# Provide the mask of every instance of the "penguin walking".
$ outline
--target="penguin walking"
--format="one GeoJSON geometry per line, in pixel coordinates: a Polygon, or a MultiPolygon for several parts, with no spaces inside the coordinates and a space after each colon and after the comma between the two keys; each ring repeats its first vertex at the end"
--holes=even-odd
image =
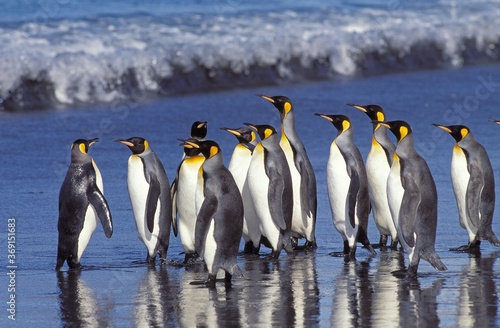
{"type": "MultiPolygon", "coordinates": [[[[387,128],[377,123],[373,123],[372,145],[366,160],[366,167],[371,206],[375,223],[380,233],[380,240],[378,246],[376,243],[373,247],[386,248],[388,237],[391,237],[391,248],[395,250],[398,243],[397,230],[392,219],[387,197],[387,180],[392,163],[395,146],[388,137],[387,132],[387,128]]],[[[365,113],[372,121],[377,121],[381,122],[385,121],[385,116],[382,107],[375,105],[367,105],[365,106],[353,104],[347,104],[365,113]]]]}
{"type": "MultiPolygon", "coordinates": [[[[398,231],[399,240],[404,250],[409,255],[409,265],[405,275],[409,277],[416,277],[420,258],[427,260],[432,266],[441,271],[447,269],[435,251],[435,244],[437,221],[437,192],[434,180],[426,161],[415,151],[412,130],[408,123],[401,121],[377,122],[390,129],[397,139],[397,144],[388,180],[387,190],[389,203],[395,224],[398,231]]],[[[394,272],[399,274],[402,272],[394,272]]]]}
{"type": "Polygon", "coordinates": [[[146,261],[150,264],[154,264],[156,259],[156,255],[159,254],[161,262],[165,264],[167,251],[169,246],[170,230],[172,219],[172,207],[170,189],[170,185],[164,168],[160,160],[151,147],[146,139],[139,137],[134,137],[127,139],[120,139],[114,140],[127,146],[133,152],[128,161],[128,176],[127,181],[129,194],[135,219],[138,237],[145,245],[147,249],[147,256],[146,261]]]}
{"type": "MultiPolygon", "coordinates": [[[[198,172],[205,159],[199,152],[199,149],[186,145],[184,149],[183,157],[177,169],[177,174],[175,179],[172,184],[171,188],[173,211],[173,228],[175,236],[179,235],[182,246],[185,254],[184,263],[186,264],[192,259],[199,258],[195,250],[195,230],[197,213],[196,209],[195,200],[198,172]]],[[[204,141],[207,134],[207,121],[195,121],[191,126],[190,139],[204,141]]]]}
{"type": "Polygon", "coordinates": [[[97,139],[78,139],[71,145],[71,162],[61,187],[59,196],[58,241],[58,246],[56,270],[60,270],[66,260],[70,269],[81,268],[80,260],[97,226],[99,220],[100,220],[107,238],[111,237],[113,231],[112,218],[108,204],[103,194],[103,184],[100,172],[92,157],[88,153],[89,147],[99,140],[97,139]]]}
{"type": "Polygon", "coordinates": [[[294,199],[293,206],[292,234],[295,242],[297,238],[306,238],[304,248],[316,248],[317,244],[315,236],[317,201],[316,178],[305,148],[303,144],[299,138],[295,129],[295,120],[293,107],[290,98],[283,96],[273,96],[257,95],[271,103],[278,109],[281,119],[281,136],[280,145],[284,152],[291,172],[293,185],[293,194],[294,199]]]}
{"type": "Polygon", "coordinates": [[[481,144],[477,142],[469,128],[463,125],[452,125],[448,126],[437,124],[433,125],[449,133],[456,141],[452,154],[451,167],[451,179],[459,214],[459,220],[461,227],[467,231],[469,239],[468,244],[450,250],[466,252],[479,250],[480,246],[481,240],[487,240],[495,246],[500,247],[500,242],[493,232],[491,227],[493,216],[495,201],[495,187],[494,176],[492,166],[486,150],[481,144]]]}
{"type": "Polygon", "coordinates": [[[211,140],[203,141],[187,140],[183,143],[191,148],[198,149],[205,159],[200,169],[204,197],[199,210],[196,221],[195,244],[196,251],[205,261],[208,271],[208,277],[206,284],[210,287],[215,287],[217,272],[221,269],[225,270],[225,279],[226,285],[231,285],[232,275],[243,276],[237,264],[237,255],[243,227],[243,204],[241,196],[235,181],[228,169],[224,165],[221,150],[218,144],[211,140]]]}
{"type": "Polygon", "coordinates": [[[328,193],[334,226],[341,235],[344,241],[344,248],[342,253],[333,255],[344,256],[346,261],[355,258],[356,244],[359,240],[372,254],[376,254],[367,237],[368,218],[370,210],[370,204],[367,175],[364,163],[360,152],[353,142],[353,131],[349,118],[343,115],[330,115],[315,113],[330,122],[337,128],[338,132],[330,147],[330,153],[327,165],[327,183],[328,193]]]}
{"type": "Polygon", "coordinates": [[[243,123],[256,131],[261,139],[254,150],[251,162],[248,170],[247,179],[248,186],[253,203],[255,211],[259,220],[260,229],[262,236],[266,237],[272,250],[271,257],[278,258],[283,247],[289,255],[293,250],[291,237],[291,232],[293,209],[293,188],[291,175],[284,152],[280,147],[276,130],[271,125],[255,125],[248,123],[243,123]]]}
{"type": "Polygon", "coordinates": [[[253,150],[258,142],[255,132],[249,128],[245,127],[235,129],[229,128],[220,128],[232,134],[237,138],[238,142],[233,151],[228,167],[233,176],[242,196],[244,207],[243,239],[245,243],[244,250],[244,254],[258,254],[260,247],[261,234],[258,221],[250,194],[247,181],[247,175],[252,157],[253,150]]]}

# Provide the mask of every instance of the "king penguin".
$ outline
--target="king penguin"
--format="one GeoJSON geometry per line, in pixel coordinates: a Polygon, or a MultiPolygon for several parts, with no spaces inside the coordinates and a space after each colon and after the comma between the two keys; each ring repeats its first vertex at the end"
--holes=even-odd
{"type": "MultiPolygon", "coordinates": [[[[373,213],[374,220],[380,234],[380,240],[378,245],[373,245],[373,247],[379,247],[384,248],[387,244],[387,240],[389,236],[392,238],[391,249],[397,249],[398,240],[397,237],[397,230],[393,222],[387,198],[387,179],[391,168],[395,145],[392,143],[387,134],[387,128],[377,123],[373,123],[372,145],[366,160],[366,167],[371,205],[373,213]]],[[[373,121],[384,122],[385,118],[384,110],[378,105],[367,105],[365,106],[353,104],[347,104],[365,113],[373,121]]]]}
{"type": "MultiPolygon", "coordinates": [[[[397,139],[397,144],[388,180],[387,190],[389,203],[394,222],[398,231],[399,240],[404,250],[409,255],[409,263],[408,268],[405,272],[408,277],[416,277],[420,258],[427,260],[432,266],[441,271],[447,269],[435,251],[435,244],[437,221],[437,192],[435,183],[430,170],[425,160],[415,150],[412,130],[408,123],[401,121],[377,122],[390,129],[397,139]]],[[[398,275],[402,272],[394,272],[398,275]]]]}
{"type": "Polygon", "coordinates": [[[60,190],[59,199],[59,210],[58,229],[59,235],[56,270],[60,270],[65,261],[71,269],[80,268],[80,259],[88,244],[92,235],[96,229],[98,220],[100,220],[107,238],[111,237],[113,231],[112,218],[108,204],[103,194],[103,183],[101,174],[93,159],[88,153],[89,147],[99,140],[97,139],[78,139],[71,145],[71,162],[60,190]]]}
{"type": "Polygon", "coordinates": [[[293,209],[293,189],[291,173],[284,153],[280,147],[276,130],[271,125],[255,125],[248,123],[243,123],[256,131],[261,140],[254,149],[251,162],[248,171],[247,178],[248,186],[250,193],[259,222],[260,229],[262,236],[266,237],[272,249],[271,257],[278,258],[283,247],[289,255],[293,250],[291,237],[291,232],[293,209]]]}
{"type": "Polygon", "coordinates": [[[242,196],[244,207],[243,239],[245,243],[244,250],[244,254],[258,254],[260,247],[261,234],[258,221],[248,187],[247,178],[248,169],[252,158],[252,154],[255,147],[258,142],[256,133],[252,129],[245,127],[239,128],[220,128],[232,134],[237,138],[238,142],[233,151],[228,167],[233,176],[242,196]]]}
{"type": "Polygon", "coordinates": [[[273,96],[257,95],[271,103],[278,109],[281,119],[281,137],[280,144],[285,154],[291,172],[293,185],[293,195],[294,199],[293,208],[292,233],[294,240],[298,238],[306,238],[305,248],[317,248],[315,234],[317,202],[316,178],[305,148],[303,144],[299,138],[295,129],[295,120],[293,107],[290,98],[283,96],[273,96]]]}
{"type": "MultiPolygon", "coordinates": [[[[205,159],[200,153],[198,149],[185,145],[183,157],[177,169],[177,175],[171,187],[173,211],[173,227],[175,236],[179,235],[185,255],[184,263],[188,263],[190,259],[194,259],[198,257],[195,250],[195,229],[197,213],[195,203],[195,198],[198,174],[200,168],[205,159]]],[[[207,121],[195,121],[191,126],[190,139],[204,141],[207,134],[207,121]]]]}
{"type": "Polygon", "coordinates": [[[133,152],[128,161],[128,176],[127,180],[130,199],[135,219],[138,237],[145,245],[147,249],[147,257],[146,261],[150,264],[154,264],[156,259],[156,254],[159,254],[162,263],[165,263],[167,251],[169,246],[170,230],[172,219],[172,207],[170,189],[170,185],[164,168],[160,160],[153,150],[150,146],[148,141],[140,137],[133,137],[128,139],[118,139],[117,141],[127,146],[133,152]]]}
{"type": "Polygon", "coordinates": [[[353,142],[353,130],[349,118],[343,115],[329,115],[316,113],[315,115],[322,117],[333,124],[338,131],[337,137],[331,142],[329,159],[327,165],[327,183],[328,193],[334,226],[341,235],[344,242],[344,248],[341,254],[348,261],[355,258],[356,244],[359,240],[372,254],[376,254],[367,237],[368,218],[370,210],[370,204],[367,175],[363,159],[359,150],[353,142]]]}
{"type": "Polygon", "coordinates": [[[244,210],[241,196],[233,176],[224,165],[221,150],[218,144],[212,140],[198,141],[191,139],[183,142],[191,148],[199,149],[205,160],[200,168],[200,174],[202,178],[203,198],[196,220],[195,244],[196,252],[203,257],[208,269],[208,277],[206,284],[210,287],[215,287],[216,276],[219,269],[225,270],[225,282],[230,285],[233,275],[242,276],[241,271],[237,264],[237,256],[239,245],[242,235],[244,210]]]}
{"type": "Polygon", "coordinates": [[[466,229],[469,239],[468,245],[464,245],[457,248],[450,249],[456,251],[475,251],[479,250],[481,240],[487,240],[495,246],[500,247],[500,242],[493,232],[491,227],[493,216],[495,201],[495,186],[493,170],[487,153],[485,149],[481,144],[477,142],[469,128],[463,125],[454,125],[448,126],[435,124],[433,125],[449,133],[456,141],[452,154],[451,165],[451,179],[459,214],[459,221],[462,228],[466,229]]]}

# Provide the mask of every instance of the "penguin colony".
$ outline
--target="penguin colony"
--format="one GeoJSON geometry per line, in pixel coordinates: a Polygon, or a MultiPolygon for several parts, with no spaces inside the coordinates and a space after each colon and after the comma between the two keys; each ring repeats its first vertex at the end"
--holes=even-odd
{"type": "MultiPolygon", "coordinates": [[[[146,139],[139,137],[115,140],[129,148],[132,153],[128,161],[128,190],[139,238],[145,245],[147,251],[146,262],[155,265],[157,254],[165,264],[171,229],[180,240],[185,253],[184,263],[203,261],[208,271],[207,286],[214,288],[218,271],[225,270],[225,284],[230,284],[233,276],[243,276],[236,262],[240,239],[244,240],[244,253],[258,255],[262,246],[270,248],[270,257],[277,259],[283,249],[289,254],[301,249],[315,249],[317,245],[315,235],[317,205],[316,178],[304,146],[295,130],[294,108],[288,97],[257,95],[272,104],[279,111],[281,120],[280,133],[272,126],[244,123],[247,127],[221,128],[236,137],[237,141],[228,168],[224,166],[221,149],[214,140],[206,140],[207,122],[197,121],[193,123],[189,139],[179,139],[184,151],[174,182],[170,184],[162,164],[146,139]]],[[[409,262],[406,270],[393,274],[410,277],[416,277],[420,259],[424,259],[438,270],[447,270],[435,251],[437,219],[437,195],[435,183],[427,164],[413,146],[414,138],[410,124],[403,121],[387,121],[382,106],[347,104],[367,114],[373,126],[372,145],[365,164],[353,140],[353,127],[348,116],[316,113],[319,117],[331,122],[338,133],[331,143],[326,170],[327,188],[333,224],[345,243],[343,250],[330,255],[344,257],[345,261],[354,260],[358,242],[372,255],[376,255],[375,248],[397,249],[398,244],[407,253],[409,262]],[[371,244],[367,236],[368,217],[371,210],[380,236],[379,244],[371,244]],[[389,138],[388,130],[397,138],[395,146],[389,138]]],[[[65,261],[71,269],[79,268],[82,256],[100,220],[107,238],[112,236],[113,227],[110,209],[104,196],[102,177],[88,150],[98,139],[78,139],[71,145],[71,162],[60,190],[58,227],[59,235],[56,270],[60,270],[65,261]]],[[[451,181],[458,209],[460,226],[468,232],[468,243],[450,251],[473,252],[478,250],[483,239],[498,247],[500,243],[491,228],[495,198],[493,169],[484,147],[476,141],[469,128],[462,125],[434,125],[452,136],[456,142],[453,148],[451,166],[451,181]]]]}

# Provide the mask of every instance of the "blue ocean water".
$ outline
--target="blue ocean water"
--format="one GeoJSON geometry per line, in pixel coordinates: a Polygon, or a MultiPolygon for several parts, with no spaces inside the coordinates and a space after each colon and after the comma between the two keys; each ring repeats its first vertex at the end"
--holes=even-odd
{"type": "Polygon", "coordinates": [[[3,3],[0,21],[0,102],[2,109],[10,111],[34,110],[50,107],[70,107],[83,104],[107,103],[125,100],[140,100],[189,92],[290,83],[312,80],[345,78],[400,71],[410,71],[434,68],[453,68],[474,64],[499,62],[500,56],[499,1],[481,0],[464,2],[431,0],[415,2],[401,0],[385,1],[246,1],[239,0],[161,1],[23,0],[3,3]]]}

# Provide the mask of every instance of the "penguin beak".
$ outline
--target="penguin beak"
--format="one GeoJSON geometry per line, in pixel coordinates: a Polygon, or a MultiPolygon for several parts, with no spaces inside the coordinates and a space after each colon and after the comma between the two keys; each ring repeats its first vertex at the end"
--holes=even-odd
{"type": "Polygon", "coordinates": [[[367,109],[364,107],[363,106],[350,103],[347,104],[347,105],[355,108],[365,113],[367,113],[367,109]]]}
{"type": "Polygon", "coordinates": [[[373,120],[372,123],[374,124],[378,124],[385,127],[389,129],[391,129],[391,128],[390,124],[389,124],[385,122],[373,120]]]}
{"type": "Polygon", "coordinates": [[[496,124],[500,125],[500,120],[498,120],[490,119],[489,122],[492,122],[496,124]]]}
{"type": "Polygon", "coordinates": [[[207,122],[205,121],[203,122],[201,122],[201,123],[197,125],[197,129],[201,129],[202,127],[206,126],[207,122]]]}
{"type": "Polygon", "coordinates": [[[451,134],[452,133],[451,129],[443,125],[435,124],[436,123],[432,124],[432,125],[441,129],[451,134]]]}
{"type": "Polygon", "coordinates": [[[94,143],[99,142],[99,138],[93,138],[95,139],[90,139],[89,142],[89,147],[94,144],[94,143]]]}
{"type": "Polygon", "coordinates": [[[274,104],[275,102],[275,100],[271,97],[265,95],[259,94],[256,95],[274,104]]]}
{"type": "Polygon", "coordinates": [[[220,129],[228,132],[236,136],[241,136],[241,133],[233,129],[227,128],[222,128],[220,129]]]}
{"type": "Polygon", "coordinates": [[[118,142],[119,142],[129,147],[134,147],[134,144],[132,142],[122,139],[116,139],[113,141],[118,142]]]}
{"type": "Polygon", "coordinates": [[[242,123],[245,125],[256,131],[258,131],[257,127],[254,125],[250,123],[242,123]]]}
{"type": "Polygon", "coordinates": [[[320,117],[321,117],[329,121],[329,122],[333,122],[333,119],[330,117],[324,114],[318,113],[313,114],[320,117]]]}
{"type": "Polygon", "coordinates": [[[184,140],[182,144],[180,145],[186,148],[194,148],[198,149],[201,147],[196,143],[188,140],[184,140]]]}

